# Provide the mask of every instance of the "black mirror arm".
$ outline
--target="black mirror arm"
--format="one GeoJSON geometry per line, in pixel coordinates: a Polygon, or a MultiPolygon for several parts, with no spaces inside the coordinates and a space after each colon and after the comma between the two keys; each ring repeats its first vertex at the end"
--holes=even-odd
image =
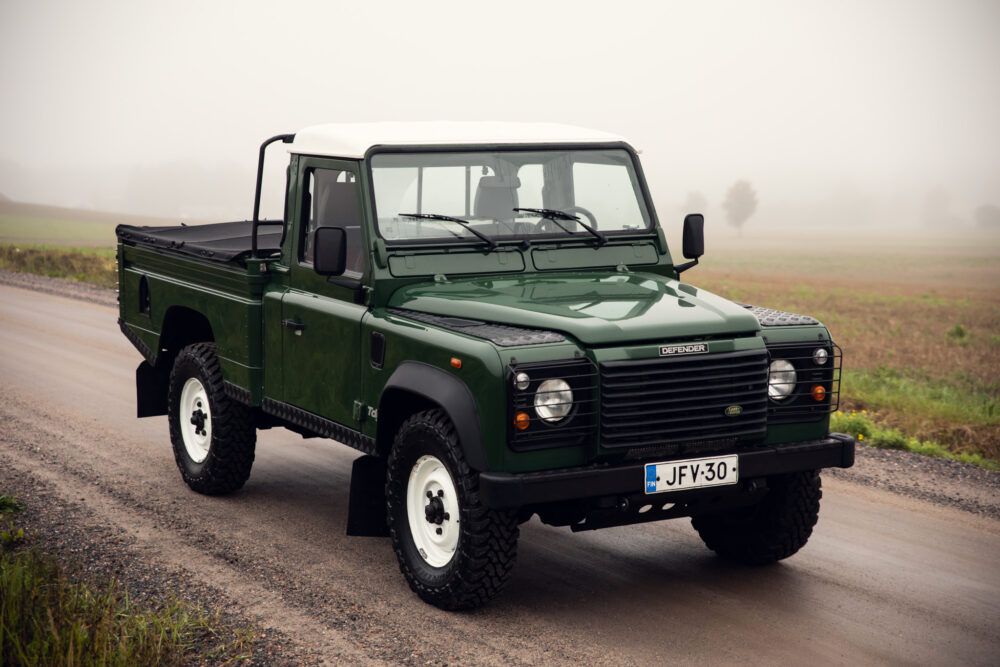
{"type": "Polygon", "coordinates": [[[354,304],[364,304],[364,285],[356,279],[346,278],[339,276],[327,276],[327,283],[351,290],[354,304]]]}
{"type": "Polygon", "coordinates": [[[675,270],[678,275],[687,270],[699,264],[699,260],[697,258],[692,261],[677,265],[674,266],[675,270]]]}

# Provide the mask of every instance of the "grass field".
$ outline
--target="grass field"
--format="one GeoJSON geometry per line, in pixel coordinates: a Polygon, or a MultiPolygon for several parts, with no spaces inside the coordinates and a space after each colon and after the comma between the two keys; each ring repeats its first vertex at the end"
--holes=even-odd
{"type": "Polygon", "coordinates": [[[810,234],[786,235],[780,239],[716,237],[714,248],[710,241],[703,264],[684,275],[687,281],[738,301],[812,315],[825,323],[845,352],[841,406],[846,410],[863,410],[878,427],[898,430],[909,437],[940,444],[952,451],[976,452],[1000,460],[1000,235],[978,234],[945,237],[860,234],[832,237],[810,247],[810,234]]]}
{"type": "Polygon", "coordinates": [[[115,242],[114,225],[100,222],[76,221],[54,218],[39,218],[0,214],[0,239],[21,243],[60,243],[70,238],[75,246],[113,246],[115,242]]]}
{"type": "Polygon", "coordinates": [[[105,213],[31,204],[25,204],[8,201],[0,201],[0,242],[23,244],[44,244],[90,247],[115,247],[115,226],[119,224],[148,225],[168,225],[177,223],[169,220],[147,217],[105,213]]]}
{"type": "Polygon", "coordinates": [[[116,249],[103,247],[63,247],[47,245],[14,244],[0,242],[0,269],[25,272],[53,277],[70,279],[93,284],[103,287],[114,288],[117,282],[115,255],[116,249]]]}
{"type": "Polygon", "coordinates": [[[143,605],[136,604],[116,580],[101,582],[83,580],[59,562],[54,555],[39,551],[33,544],[35,536],[21,527],[14,515],[26,508],[16,498],[0,494],[0,665],[150,665],[235,664],[250,658],[257,631],[250,627],[230,627],[213,614],[175,598],[143,605]]]}
{"type": "MultiPolygon", "coordinates": [[[[875,428],[892,430],[951,451],[977,453],[1000,461],[1000,233],[929,234],[900,231],[871,232],[855,229],[831,234],[813,230],[758,231],[749,226],[741,239],[729,230],[710,226],[703,263],[684,274],[684,280],[737,301],[811,315],[826,323],[845,353],[841,408],[864,412],[875,428]]],[[[50,235],[43,246],[0,245],[0,267],[113,284],[113,223],[162,224],[112,216],[105,223],[88,212],[78,219],[65,211],[54,217],[52,209],[13,212],[0,205],[0,243],[29,238],[44,228],[50,235]]],[[[679,226],[667,230],[672,249],[680,249],[679,226]]]]}

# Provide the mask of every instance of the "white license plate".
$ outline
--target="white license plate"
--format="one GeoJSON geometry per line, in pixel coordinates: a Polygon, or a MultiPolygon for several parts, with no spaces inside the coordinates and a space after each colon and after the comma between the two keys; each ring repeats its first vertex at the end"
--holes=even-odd
{"type": "Polygon", "coordinates": [[[689,489],[736,484],[739,476],[737,455],[730,455],[668,462],[645,464],[645,493],[650,494],[689,489]]]}

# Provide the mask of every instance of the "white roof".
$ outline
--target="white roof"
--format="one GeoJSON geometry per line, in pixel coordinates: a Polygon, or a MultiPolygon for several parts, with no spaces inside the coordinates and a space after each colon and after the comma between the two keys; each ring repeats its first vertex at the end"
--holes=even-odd
{"type": "Polygon", "coordinates": [[[425,122],[389,122],[328,124],[309,127],[298,132],[288,150],[292,153],[361,159],[371,147],[383,145],[404,146],[425,145],[501,144],[564,144],[625,142],[621,136],[590,129],[568,125],[549,123],[481,122],[458,121],[429,121],[425,122]]]}

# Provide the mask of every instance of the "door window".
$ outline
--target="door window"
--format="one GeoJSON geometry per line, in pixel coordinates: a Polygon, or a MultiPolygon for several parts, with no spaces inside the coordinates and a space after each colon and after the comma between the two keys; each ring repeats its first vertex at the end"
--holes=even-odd
{"type": "Polygon", "coordinates": [[[355,174],[349,171],[316,168],[307,170],[303,203],[303,220],[299,259],[300,264],[312,265],[314,255],[313,240],[315,230],[319,227],[339,227],[345,229],[347,241],[347,258],[345,275],[349,277],[360,277],[365,269],[365,258],[361,230],[361,211],[358,182],[355,174]]]}

